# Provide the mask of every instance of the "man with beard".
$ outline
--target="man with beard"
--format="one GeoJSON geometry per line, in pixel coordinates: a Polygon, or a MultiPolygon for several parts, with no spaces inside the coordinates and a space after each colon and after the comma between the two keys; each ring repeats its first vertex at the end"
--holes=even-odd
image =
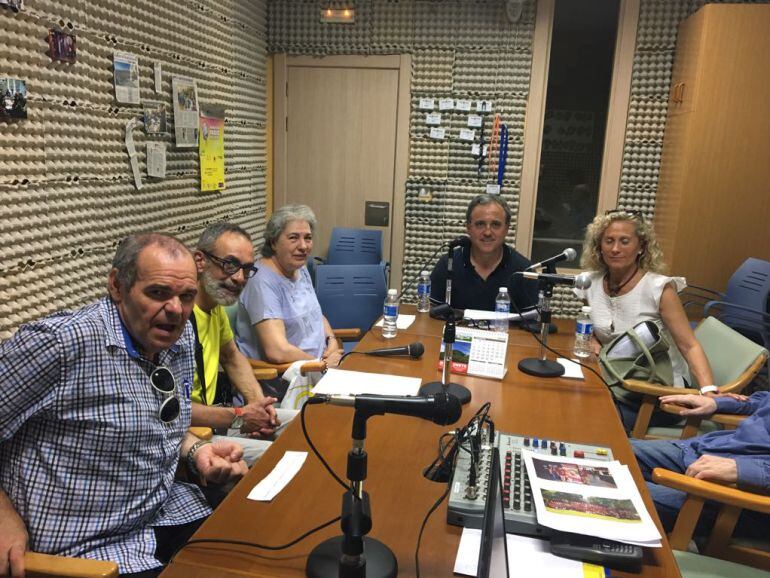
{"type": "Polygon", "coordinates": [[[245,356],[238,351],[224,306],[235,304],[247,281],[256,271],[252,242],[248,233],[235,224],[220,222],[208,226],[201,235],[194,254],[198,272],[198,289],[191,319],[194,324],[199,345],[196,355],[196,371],[192,394],[192,425],[214,428],[219,434],[212,439],[234,438],[244,448],[244,459],[250,467],[264,453],[281,426],[296,416],[296,410],[276,409],[273,405],[278,399],[265,396],[245,356]],[[223,385],[219,380],[219,365],[229,381],[242,396],[245,404],[241,407],[228,407],[223,385]]]}

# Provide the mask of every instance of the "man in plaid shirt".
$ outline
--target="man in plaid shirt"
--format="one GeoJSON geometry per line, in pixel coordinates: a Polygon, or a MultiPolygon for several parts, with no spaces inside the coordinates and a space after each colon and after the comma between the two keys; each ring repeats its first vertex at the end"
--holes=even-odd
{"type": "Polygon", "coordinates": [[[21,327],[14,337],[0,345],[0,575],[22,576],[24,549],[60,555],[117,561],[122,574],[145,577],[157,575],[170,554],[189,537],[211,511],[197,486],[177,480],[177,472],[184,478],[223,484],[246,473],[241,447],[229,441],[209,445],[186,432],[190,422],[190,395],[194,372],[193,332],[188,322],[197,290],[197,271],[189,250],[174,237],[153,233],[130,235],[118,248],[108,280],[109,296],[74,313],[59,313],[21,327]]]}

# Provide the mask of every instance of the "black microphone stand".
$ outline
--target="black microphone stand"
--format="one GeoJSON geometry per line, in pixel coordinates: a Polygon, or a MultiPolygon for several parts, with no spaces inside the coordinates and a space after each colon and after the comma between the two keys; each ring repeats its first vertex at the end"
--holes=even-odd
{"type": "MultiPolygon", "coordinates": [[[[542,333],[545,326],[548,334],[552,334],[557,333],[557,328],[555,324],[550,323],[550,314],[547,322],[542,315],[543,308],[549,310],[550,297],[552,296],[553,284],[551,283],[548,289],[551,292],[546,295],[545,286],[542,282],[539,282],[539,296],[538,307],[541,312],[540,320],[526,321],[521,324],[521,328],[532,333],[542,333]]],[[[555,263],[548,263],[542,269],[542,273],[553,274],[557,274],[555,263]]]]}
{"type": "Polygon", "coordinates": [[[368,494],[363,489],[363,482],[366,478],[367,470],[367,454],[363,448],[366,437],[366,421],[371,414],[356,408],[354,416],[352,432],[352,449],[348,452],[347,475],[351,485],[343,495],[341,525],[343,535],[328,539],[322,542],[311,551],[306,564],[306,575],[311,578],[396,578],[398,571],[398,564],[393,552],[383,543],[366,535],[372,529],[372,519],[368,494]]]}
{"type": "MultiPolygon", "coordinates": [[[[545,345],[547,341],[551,319],[550,300],[553,294],[554,281],[540,277],[539,282],[540,306],[540,345],[538,358],[527,358],[523,359],[518,363],[518,367],[522,372],[539,377],[558,377],[564,374],[564,367],[556,361],[546,360],[546,352],[545,345]]],[[[555,273],[555,267],[551,265],[544,268],[547,273],[555,273]]]]}
{"type": "Polygon", "coordinates": [[[453,345],[455,341],[456,333],[454,314],[453,310],[449,308],[448,318],[445,324],[443,338],[445,349],[442,376],[441,381],[436,381],[425,384],[419,389],[419,395],[425,396],[434,395],[440,393],[445,393],[456,396],[462,404],[466,404],[470,402],[471,398],[471,393],[469,389],[464,386],[449,381],[451,372],[451,368],[453,353],[453,345]]]}

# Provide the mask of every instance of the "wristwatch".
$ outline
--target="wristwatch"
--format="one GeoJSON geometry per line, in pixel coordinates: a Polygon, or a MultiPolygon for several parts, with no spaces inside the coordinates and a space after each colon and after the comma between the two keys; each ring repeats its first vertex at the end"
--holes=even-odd
{"type": "Polygon", "coordinates": [[[719,391],[718,387],[717,386],[712,384],[713,385],[708,385],[701,387],[699,391],[701,395],[704,395],[708,393],[718,393],[719,391]]]}
{"type": "Polygon", "coordinates": [[[230,429],[236,429],[240,430],[243,425],[244,420],[242,416],[243,412],[243,407],[235,407],[231,409],[233,409],[234,415],[233,421],[231,422],[230,429]]]}

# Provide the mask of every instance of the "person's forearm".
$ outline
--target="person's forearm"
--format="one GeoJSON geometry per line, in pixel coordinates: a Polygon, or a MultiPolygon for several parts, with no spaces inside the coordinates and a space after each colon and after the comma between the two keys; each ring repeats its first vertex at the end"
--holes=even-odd
{"type": "Polygon", "coordinates": [[[314,357],[300,349],[286,342],[285,344],[274,344],[271,346],[265,348],[265,354],[269,363],[289,363],[300,360],[308,360],[315,359],[314,357]]]}
{"type": "Polygon", "coordinates": [[[237,390],[243,397],[246,404],[258,402],[264,398],[264,395],[260,385],[255,378],[252,368],[247,359],[241,355],[236,355],[231,359],[223,360],[223,367],[230,381],[237,390]]]}
{"type": "Polygon", "coordinates": [[[233,408],[209,406],[193,402],[192,406],[191,425],[198,427],[223,428],[231,426],[235,416],[233,408]]]}
{"type": "Polygon", "coordinates": [[[699,346],[690,348],[684,355],[692,376],[694,377],[698,387],[702,387],[714,384],[714,379],[712,371],[708,361],[702,348],[699,346]]]}

